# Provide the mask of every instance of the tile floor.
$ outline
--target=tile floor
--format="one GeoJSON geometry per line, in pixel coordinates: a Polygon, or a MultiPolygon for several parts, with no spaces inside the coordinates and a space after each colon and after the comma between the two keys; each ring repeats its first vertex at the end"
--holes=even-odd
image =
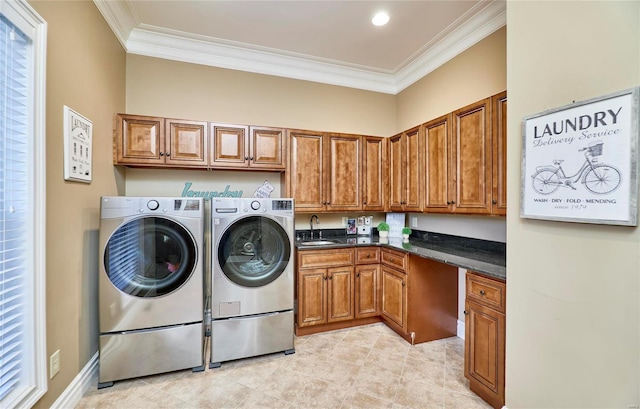
{"type": "Polygon", "coordinates": [[[112,387],[99,390],[94,386],[80,400],[75,409],[102,408],[142,409],[147,408],[281,408],[419,408],[458,409],[491,408],[470,390],[463,374],[463,340],[455,337],[412,346],[383,324],[372,325],[295,338],[295,354],[287,356],[281,353],[224,363],[220,368],[193,373],[189,370],[117,382],[112,387]]]}

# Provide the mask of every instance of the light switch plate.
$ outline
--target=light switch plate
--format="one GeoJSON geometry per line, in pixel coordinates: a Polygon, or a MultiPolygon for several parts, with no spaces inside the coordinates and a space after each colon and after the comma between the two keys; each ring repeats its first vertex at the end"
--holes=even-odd
{"type": "Polygon", "coordinates": [[[417,216],[412,216],[411,219],[411,228],[417,228],[418,226],[417,220],[417,216]]]}

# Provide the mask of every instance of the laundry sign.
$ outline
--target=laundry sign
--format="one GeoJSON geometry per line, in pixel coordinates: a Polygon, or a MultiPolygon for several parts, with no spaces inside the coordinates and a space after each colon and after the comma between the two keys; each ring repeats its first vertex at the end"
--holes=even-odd
{"type": "Polygon", "coordinates": [[[639,87],[553,109],[523,118],[523,147],[521,205],[521,217],[526,218],[589,223],[627,225],[635,226],[637,222],[637,166],[639,102],[639,87]]]}
{"type": "Polygon", "coordinates": [[[170,169],[144,169],[130,168],[126,170],[125,195],[130,196],[180,196],[188,198],[194,198],[201,197],[207,200],[213,198],[268,197],[281,197],[281,174],[273,172],[229,171],[201,171],[170,169]]]}
{"type": "Polygon", "coordinates": [[[181,194],[182,197],[201,197],[207,199],[214,197],[242,197],[243,191],[241,190],[235,190],[231,188],[231,185],[227,184],[226,187],[222,190],[217,191],[213,190],[198,190],[192,189],[193,183],[191,182],[185,182],[184,187],[181,194]]]}

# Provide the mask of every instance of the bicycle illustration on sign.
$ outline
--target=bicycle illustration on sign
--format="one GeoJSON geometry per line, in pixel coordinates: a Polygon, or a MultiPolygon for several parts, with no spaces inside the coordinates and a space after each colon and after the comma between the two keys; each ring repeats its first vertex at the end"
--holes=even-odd
{"type": "Polygon", "coordinates": [[[579,181],[592,193],[602,195],[610,193],[616,190],[621,185],[621,172],[614,166],[602,163],[598,163],[598,156],[601,156],[603,151],[603,141],[592,142],[588,147],[577,150],[580,152],[584,151],[585,161],[582,166],[575,174],[568,176],[562,167],[563,159],[557,159],[553,160],[553,165],[548,165],[537,167],[535,172],[532,176],[532,183],[535,191],[542,195],[548,195],[553,193],[560,187],[570,188],[574,190],[578,189],[573,185],[579,181]]]}

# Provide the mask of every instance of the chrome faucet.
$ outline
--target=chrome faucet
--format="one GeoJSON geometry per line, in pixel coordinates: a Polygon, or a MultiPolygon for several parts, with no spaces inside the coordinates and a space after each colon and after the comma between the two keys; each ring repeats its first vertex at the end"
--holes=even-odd
{"type": "Polygon", "coordinates": [[[315,217],[316,223],[317,224],[319,224],[319,220],[318,216],[314,214],[314,215],[311,216],[310,221],[310,235],[312,240],[314,239],[313,230],[313,221],[315,217]]]}

